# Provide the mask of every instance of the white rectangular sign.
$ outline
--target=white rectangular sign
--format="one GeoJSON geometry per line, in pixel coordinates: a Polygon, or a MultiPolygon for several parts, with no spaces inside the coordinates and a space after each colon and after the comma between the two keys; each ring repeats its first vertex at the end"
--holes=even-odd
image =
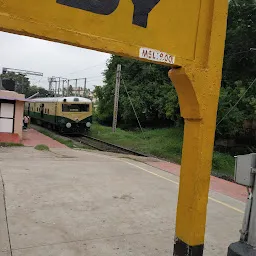
{"type": "Polygon", "coordinates": [[[5,103],[1,103],[0,106],[0,117],[5,118],[13,118],[14,116],[14,104],[5,103]]]}
{"type": "Polygon", "coordinates": [[[148,48],[140,48],[139,56],[140,58],[149,60],[159,62],[170,64],[174,64],[175,62],[175,57],[170,55],[170,54],[156,50],[148,48]]]}

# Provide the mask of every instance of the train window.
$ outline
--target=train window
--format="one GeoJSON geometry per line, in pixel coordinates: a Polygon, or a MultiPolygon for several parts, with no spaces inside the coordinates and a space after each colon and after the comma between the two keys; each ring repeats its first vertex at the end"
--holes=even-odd
{"type": "Polygon", "coordinates": [[[88,112],[89,110],[89,104],[62,104],[62,112],[88,112]]]}
{"type": "Polygon", "coordinates": [[[49,113],[49,108],[48,110],[48,115],[49,113]]]}

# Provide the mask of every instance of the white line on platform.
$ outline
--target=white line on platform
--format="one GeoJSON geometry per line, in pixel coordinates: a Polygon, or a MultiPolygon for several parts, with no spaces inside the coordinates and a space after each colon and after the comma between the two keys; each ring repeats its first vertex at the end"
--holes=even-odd
{"type": "MultiPolygon", "coordinates": [[[[96,153],[85,151],[83,152],[87,152],[85,153],[95,155],[102,157],[110,158],[111,159],[120,161],[132,166],[133,166],[150,174],[156,176],[160,178],[168,181],[174,184],[179,185],[179,182],[172,180],[160,175],[153,172],[149,171],[146,169],[137,165],[124,160],[119,158],[106,155],[96,153]]],[[[208,197],[208,199],[214,202],[222,205],[226,207],[242,214],[245,212],[237,208],[232,206],[232,205],[225,203],[219,200],[215,199],[211,197],[208,197]]]]}
{"type": "MultiPolygon", "coordinates": [[[[139,166],[135,164],[122,160],[120,160],[126,163],[142,170],[153,175],[168,181],[173,183],[177,185],[179,185],[179,182],[177,182],[162,176],[155,173],[147,170],[142,167],[139,166]]],[[[222,205],[233,210],[238,212],[244,214],[244,211],[241,210],[235,207],[234,207],[231,205],[218,200],[211,197],[208,197],[209,199],[210,200],[217,203],[222,205]]]]}

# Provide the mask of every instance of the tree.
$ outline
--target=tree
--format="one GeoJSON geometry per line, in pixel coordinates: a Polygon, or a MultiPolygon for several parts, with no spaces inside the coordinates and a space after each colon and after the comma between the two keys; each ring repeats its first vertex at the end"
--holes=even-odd
{"type": "Polygon", "coordinates": [[[247,120],[251,120],[255,119],[256,109],[256,83],[243,95],[255,78],[256,64],[256,51],[249,50],[256,47],[256,5],[254,0],[237,0],[235,1],[230,1],[229,6],[228,25],[224,61],[222,86],[219,106],[217,123],[222,122],[217,126],[216,136],[224,138],[233,138],[240,134],[244,133],[243,123],[247,120]],[[239,100],[238,106],[233,107],[239,100]],[[227,115],[226,115],[231,108],[233,110],[227,115]]]}
{"type": "Polygon", "coordinates": [[[83,97],[92,99],[91,94],[92,94],[90,90],[91,89],[85,88],[83,93],[83,97]]]}
{"type": "Polygon", "coordinates": [[[38,88],[39,96],[42,97],[52,97],[54,96],[50,93],[49,92],[49,91],[44,88],[40,87],[36,87],[38,88]]]}
{"type": "Polygon", "coordinates": [[[13,80],[15,83],[16,92],[25,94],[25,96],[28,92],[30,86],[30,82],[28,78],[25,75],[21,74],[17,74],[13,72],[8,72],[6,73],[1,75],[1,79],[4,80],[13,80]]]}
{"type": "MultiPolygon", "coordinates": [[[[229,11],[227,33],[225,52],[223,70],[223,76],[217,121],[218,125],[216,135],[223,138],[235,138],[244,132],[243,123],[247,120],[254,120],[256,115],[256,83],[247,90],[255,78],[256,64],[256,51],[249,50],[256,47],[256,7],[255,0],[231,0],[229,3],[229,11]],[[232,108],[232,111],[227,115],[225,114],[232,108]],[[234,109],[233,107],[238,102],[234,109]]],[[[124,82],[136,110],[139,118],[143,125],[163,125],[170,124],[179,125],[181,121],[177,95],[167,75],[169,68],[154,64],[146,63],[116,56],[112,56],[107,64],[107,68],[104,73],[105,78],[103,87],[96,87],[95,92],[99,101],[97,112],[98,117],[101,122],[111,124],[112,121],[116,66],[122,64],[122,84],[120,90],[119,124],[129,124],[133,126],[137,122],[123,84],[124,82]]]]}
{"type": "Polygon", "coordinates": [[[255,0],[232,0],[229,4],[229,12],[228,19],[227,36],[226,41],[224,62],[223,71],[223,85],[225,86],[226,83],[234,82],[240,80],[247,82],[251,80],[255,77],[256,59],[256,52],[250,51],[250,48],[256,48],[256,5],[255,0]]]}
{"type": "Polygon", "coordinates": [[[41,87],[34,85],[31,86],[30,83],[29,78],[22,74],[17,74],[13,72],[10,72],[0,75],[0,78],[4,80],[4,79],[9,80],[13,80],[15,83],[15,91],[18,93],[25,94],[26,99],[27,98],[33,95],[38,92],[39,92],[38,98],[39,97],[47,97],[51,96],[47,90],[41,87]]]}
{"type": "Polygon", "coordinates": [[[116,70],[117,64],[122,64],[122,80],[120,89],[119,112],[118,118],[120,123],[128,125],[135,126],[137,122],[130,100],[132,101],[135,109],[140,120],[143,125],[155,126],[166,125],[176,122],[180,119],[178,101],[175,90],[168,76],[169,67],[129,59],[116,56],[112,56],[108,62],[106,71],[104,73],[105,78],[103,87],[96,87],[95,90],[96,95],[99,100],[98,111],[98,116],[101,121],[110,124],[112,120],[113,110],[113,101],[115,88],[116,70]],[[128,91],[130,99],[127,94],[128,91]]]}
{"type": "Polygon", "coordinates": [[[26,95],[26,97],[29,97],[37,93],[37,92],[39,93],[37,97],[49,97],[53,96],[48,92],[49,91],[41,87],[39,87],[35,85],[32,86],[30,86],[26,95]]]}

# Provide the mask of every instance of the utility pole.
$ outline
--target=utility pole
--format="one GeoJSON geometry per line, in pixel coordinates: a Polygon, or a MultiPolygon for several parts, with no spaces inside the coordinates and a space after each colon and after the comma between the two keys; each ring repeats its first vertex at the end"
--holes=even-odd
{"type": "Polygon", "coordinates": [[[65,80],[63,80],[62,83],[62,97],[66,96],[64,94],[64,86],[65,80]]]}
{"type": "Polygon", "coordinates": [[[53,93],[53,97],[58,97],[62,95],[63,97],[66,96],[81,96],[81,92],[83,89],[82,87],[78,86],[78,81],[84,80],[84,92],[86,89],[86,82],[87,82],[86,78],[81,78],[69,79],[61,77],[54,77],[54,76],[48,78],[49,86],[49,91],[53,93]],[[74,81],[74,86],[71,85],[71,81],[74,81]],[[67,84],[67,88],[65,90],[65,83],[67,84]],[[72,87],[72,92],[70,91],[70,87],[72,87]]]}
{"type": "Polygon", "coordinates": [[[117,121],[118,110],[119,96],[120,85],[121,75],[121,65],[119,64],[117,65],[116,80],[115,94],[114,103],[113,120],[112,131],[114,132],[116,131],[117,121]]]}
{"type": "Polygon", "coordinates": [[[52,78],[48,78],[49,86],[49,88],[48,90],[51,94],[52,90],[52,78]]]}
{"type": "Polygon", "coordinates": [[[78,79],[75,79],[75,96],[77,96],[77,88],[78,90],[77,85],[78,79]]]}
{"type": "Polygon", "coordinates": [[[67,97],[70,96],[69,93],[70,95],[69,90],[70,89],[69,86],[70,80],[68,80],[67,83],[67,97]]]}
{"type": "Polygon", "coordinates": [[[54,92],[54,97],[56,97],[57,91],[57,81],[55,79],[54,84],[55,84],[54,89],[55,87],[54,92]]]}
{"type": "Polygon", "coordinates": [[[61,82],[61,78],[59,76],[58,87],[58,98],[60,96],[60,92],[61,82]]]}
{"type": "Polygon", "coordinates": [[[84,90],[83,97],[85,97],[86,93],[86,89],[87,79],[85,77],[84,82],[84,90]]]}
{"type": "Polygon", "coordinates": [[[58,97],[62,95],[64,95],[65,86],[64,88],[65,82],[67,82],[67,78],[60,77],[56,77],[52,76],[54,77],[50,77],[48,78],[49,86],[49,92],[52,92],[53,96],[54,97],[58,97]],[[62,85],[61,87],[61,83],[62,81],[62,85]]]}

